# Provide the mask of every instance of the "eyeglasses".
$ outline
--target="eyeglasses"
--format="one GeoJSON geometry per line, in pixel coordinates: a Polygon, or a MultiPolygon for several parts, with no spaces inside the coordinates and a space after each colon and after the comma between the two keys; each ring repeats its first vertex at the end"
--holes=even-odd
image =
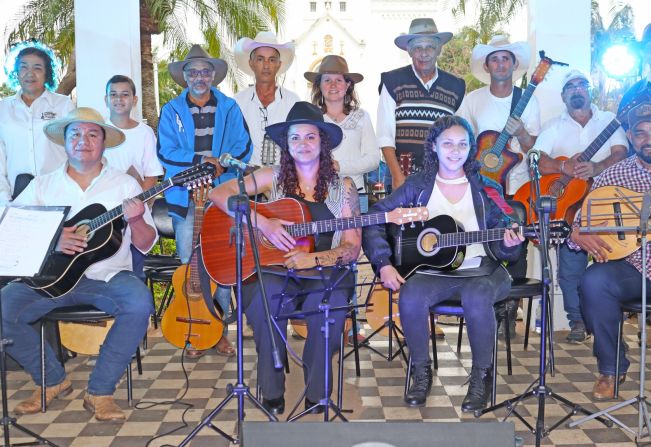
{"type": "Polygon", "coordinates": [[[578,90],[582,90],[586,91],[590,89],[590,85],[589,83],[584,81],[576,84],[566,84],[563,89],[563,91],[578,90]]]}
{"type": "Polygon", "coordinates": [[[195,79],[200,76],[203,78],[209,78],[214,72],[213,70],[207,69],[198,70],[194,69],[188,69],[190,70],[185,70],[184,72],[189,79],[195,79]]]}

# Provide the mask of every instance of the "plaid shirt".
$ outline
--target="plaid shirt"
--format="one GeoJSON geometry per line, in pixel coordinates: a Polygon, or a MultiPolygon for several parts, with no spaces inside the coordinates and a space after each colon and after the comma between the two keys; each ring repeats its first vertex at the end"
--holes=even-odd
{"type": "MultiPolygon", "coordinates": [[[[637,155],[627,158],[603,171],[600,175],[596,177],[591,190],[601,187],[611,185],[617,185],[641,193],[651,190],[651,172],[639,164],[637,155]]],[[[638,271],[642,272],[642,253],[641,248],[625,258],[625,260],[634,266],[638,271]]],[[[651,250],[647,242],[647,279],[651,279],[651,250]]],[[[580,227],[581,217],[580,209],[576,216],[572,227],[576,230],[580,227]]],[[[568,245],[571,249],[580,250],[580,247],[568,238],[568,245]]]]}

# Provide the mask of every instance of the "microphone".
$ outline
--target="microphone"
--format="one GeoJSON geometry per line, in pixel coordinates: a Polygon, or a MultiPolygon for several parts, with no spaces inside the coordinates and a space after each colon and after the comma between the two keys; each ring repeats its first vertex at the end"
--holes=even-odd
{"type": "Polygon", "coordinates": [[[233,167],[239,169],[243,171],[247,169],[249,166],[248,164],[239,160],[235,158],[229,153],[223,153],[219,158],[219,163],[222,167],[226,168],[233,167]]]}
{"type": "Polygon", "coordinates": [[[537,166],[541,156],[541,154],[540,150],[533,148],[527,152],[528,163],[530,168],[538,167],[537,166]]]}

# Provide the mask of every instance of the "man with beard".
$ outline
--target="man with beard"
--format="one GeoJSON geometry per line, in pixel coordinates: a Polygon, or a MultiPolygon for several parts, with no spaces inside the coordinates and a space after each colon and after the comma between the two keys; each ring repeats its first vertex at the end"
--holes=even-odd
{"type": "MultiPolygon", "coordinates": [[[[593,178],[612,165],[626,157],[627,143],[624,131],[620,128],[604,143],[590,161],[578,161],[577,157],[587,148],[615,117],[613,113],[599,110],[590,100],[591,84],[590,77],[578,70],[570,70],[564,78],[561,97],[567,108],[560,116],[546,123],[534,146],[543,153],[538,166],[542,175],[559,173],[586,180],[593,178]],[[556,157],[570,157],[566,160],[560,160],[556,157]]],[[[559,283],[563,296],[564,308],[570,323],[571,330],[566,339],[568,343],[578,344],[586,340],[588,336],[582,315],[578,289],[579,283],[588,263],[588,253],[582,250],[574,251],[564,244],[559,247],[559,283]]]]}
{"type": "MultiPolygon", "coordinates": [[[[642,290],[642,247],[638,248],[635,252],[623,259],[607,262],[607,252],[611,250],[610,246],[598,236],[593,233],[579,233],[580,216],[576,217],[570,245],[590,253],[596,262],[587,269],[581,279],[580,288],[586,326],[595,336],[593,351],[597,359],[600,374],[593,387],[593,397],[597,400],[606,400],[614,398],[614,393],[618,323],[622,317],[621,305],[625,302],[640,301],[642,290]]],[[[628,126],[627,136],[633,148],[635,155],[605,170],[595,181],[593,189],[609,185],[620,186],[641,193],[651,190],[651,102],[645,102],[630,110],[627,116],[628,126]]],[[[625,350],[622,346],[619,353],[621,372],[619,379],[620,383],[624,381],[629,364],[625,354],[625,350]]],[[[646,271],[647,301],[651,298],[651,270],[646,271]]],[[[651,252],[647,247],[646,256],[647,265],[651,257],[651,252]]]]}

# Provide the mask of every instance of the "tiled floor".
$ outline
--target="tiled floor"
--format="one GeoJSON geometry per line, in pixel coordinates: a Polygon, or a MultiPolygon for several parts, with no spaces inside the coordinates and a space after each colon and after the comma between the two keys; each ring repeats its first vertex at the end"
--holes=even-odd
{"type": "MultiPolygon", "coordinates": [[[[177,403],[145,408],[148,402],[161,402],[183,396],[182,401],[193,405],[185,417],[190,425],[149,445],[176,445],[226,396],[227,388],[237,378],[235,358],[229,359],[211,353],[198,360],[181,362],[181,353],[153,332],[143,363],[144,371],[141,377],[134,371],[134,397],[140,408],[129,409],[127,422],[120,424],[95,422],[82,406],[83,392],[89,372],[88,357],[79,357],[68,362],[66,368],[74,386],[74,393],[61,400],[55,400],[46,413],[20,417],[18,422],[61,446],[144,446],[154,436],[179,426],[185,407],[177,403]],[[183,366],[187,372],[189,387],[186,393],[183,366]]],[[[456,354],[456,326],[445,326],[446,340],[438,343],[440,366],[435,376],[433,389],[424,408],[406,408],[402,402],[405,367],[400,358],[390,362],[366,349],[361,350],[361,377],[356,377],[353,358],[349,357],[345,363],[344,407],[353,411],[347,415],[351,420],[386,421],[443,421],[455,423],[474,419],[472,415],[461,414],[460,405],[466,390],[464,384],[470,365],[470,351],[465,341],[460,356],[456,354]]],[[[547,376],[548,385],[557,393],[591,410],[608,407],[608,403],[596,405],[591,404],[590,392],[594,379],[595,361],[591,353],[591,344],[569,345],[562,342],[564,334],[558,332],[555,346],[556,372],[554,377],[547,376]]],[[[513,375],[507,376],[504,346],[500,345],[498,388],[498,401],[511,397],[526,390],[538,373],[538,336],[533,333],[533,346],[523,351],[521,334],[515,339],[513,347],[513,375]]],[[[598,422],[590,421],[577,428],[568,428],[563,424],[542,441],[544,445],[601,446],[633,445],[633,438],[620,428],[607,428],[598,422]]],[[[627,325],[627,337],[634,369],[622,389],[622,400],[637,395],[637,372],[639,357],[634,325],[627,325]]],[[[10,372],[8,379],[10,409],[30,394],[34,386],[23,372],[10,372]]],[[[252,340],[245,340],[244,359],[245,381],[254,387],[256,355],[252,340]]],[[[235,402],[231,402],[216,418],[216,424],[228,433],[234,433],[237,412],[235,402]]],[[[297,364],[291,364],[291,372],[287,382],[287,401],[296,399],[302,390],[302,375],[297,364]]],[[[229,444],[209,428],[204,428],[190,446],[224,446],[229,444]]],[[[549,399],[545,405],[546,427],[552,425],[565,411],[549,399]]],[[[537,413],[537,401],[530,399],[519,405],[519,412],[532,424],[537,413]]],[[[615,413],[621,421],[634,427],[637,423],[637,408],[627,407],[615,413]]],[[[533,445],[535,440],[516,417],[509,417],[527,445],[533,445]]],[[[246,420],[264,420],[263,414],[246,404],[246,420]]],[[[122,406],[126,409],[126,385],[123,380],[117,395],[122,406]]],[[[505,410],[483,415],[479,420],[494,420],[505,416],[505,410]]],[[[27,440],[19,431],[11,430],[12,442],[27,440]]],[[[386,345],[385,339],[378,338],[374,345],[381,349],[386,345]]],[[[292,345],[300,351],[302,343],[290,338],[292,345]]],[[[319,416],[311,415],[307,420],[319,420],[319,416]]]]}

